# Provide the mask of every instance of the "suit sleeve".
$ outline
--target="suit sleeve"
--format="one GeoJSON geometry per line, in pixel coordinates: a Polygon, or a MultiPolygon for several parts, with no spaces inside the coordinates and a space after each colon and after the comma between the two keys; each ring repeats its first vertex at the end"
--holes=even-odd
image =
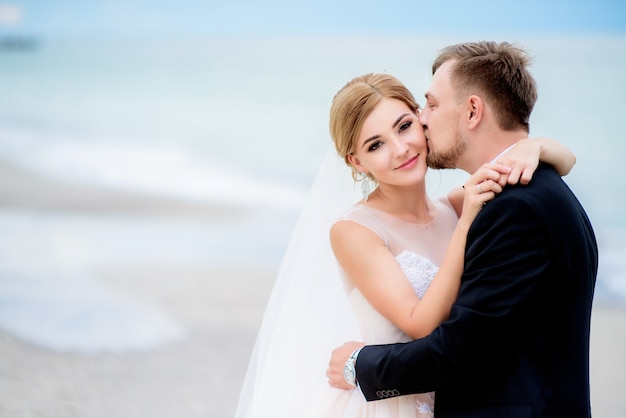
{"type": "Polygon", "coordinates": [[[541,277],[547,274],[550,267],[548,254],[549,246],[542,218],[534,209],[527,191],[522,195],[515,187],[508,193],[504,193],[485,206],[470,229],[466,251],[466,262],[459,296],[452,308],[450,317],[427,337],[407,343],[363,347],[355,364],[358,383],[367,400],[377,400],[389,394],[402,395],[440,390],[480,372],[481,367],[488,362],[504,361],[508,345],[513,343],[512,334],[515,330],[515,321],[520,320],[521,312],[526,309],[538,289],[541,277]]]}

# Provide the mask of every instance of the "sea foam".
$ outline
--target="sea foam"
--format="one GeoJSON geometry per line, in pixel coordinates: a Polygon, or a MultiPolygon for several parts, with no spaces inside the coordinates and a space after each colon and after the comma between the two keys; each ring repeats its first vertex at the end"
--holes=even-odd
{"type": "Polygon", "coordinates": [[[292,185],[281,184],[233,170],[206,156],[194,155],[180,147],[165,145],[126,143],[105,140],[93,141],[80,141],[69,138],[40,137],[31,133],[1,131],[0,136],[0,158],[45,177],[67,182],[145,193],[174,198],[249,206],[284,209],[300,208],[307,192],[292,185]]]}

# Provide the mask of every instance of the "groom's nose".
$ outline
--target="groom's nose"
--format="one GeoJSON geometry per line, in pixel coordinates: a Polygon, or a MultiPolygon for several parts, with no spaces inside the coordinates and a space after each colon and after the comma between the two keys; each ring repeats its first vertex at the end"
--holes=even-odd
{"type": "Polygon", "coordinates": [[[422,109],[422,110],[418,115],[418,122],[424,127],[428,126],[427,125],[427,109],[422,109]]]}

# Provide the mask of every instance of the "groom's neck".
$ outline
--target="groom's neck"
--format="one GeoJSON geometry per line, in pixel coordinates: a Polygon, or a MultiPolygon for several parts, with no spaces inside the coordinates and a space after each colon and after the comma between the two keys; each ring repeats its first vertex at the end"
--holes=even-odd
{"type": "Polygon", "coordinates": [[[480,168],[483,164],[491,162],[497,159],[512,146],[521,139],[527,138],[529,133],[521,129],[514,131],[500,131],[493,135],[471,138],[468,142],[468,147],[465,153],[459,160],[457,167],[462,169],[471,174],[480,168]]]}

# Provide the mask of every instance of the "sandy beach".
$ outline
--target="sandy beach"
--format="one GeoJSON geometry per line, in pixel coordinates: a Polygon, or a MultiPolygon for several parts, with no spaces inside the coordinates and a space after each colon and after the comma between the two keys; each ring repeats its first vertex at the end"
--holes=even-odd
{"type": "Polygon", "coordinates": [[[5,333],[0,333],[0,417],[8,417],[229,417],[233,417],[240,387],[273,275],[271,271],[208,271],[157,266],[143,269],[129,267],[120,271],[102,272],[99,277],[108,284],[160,306],[186,328],[188,334],[184,339],[146,352],[118,354],[95,354],[61,353],[32,345],[5,333]],[[246,289],[236,284],[254,278],[246,289]]]}
{"type": "MultiPolygon", "coordinates": [[[[132,263],[101,266],[90,272],[95,279],[117,291],[158,306],[187,330],[184,338],[144,352],[90,354],[54,351],[35,345],[0,329],[0,417],[15,418],[38,417],[73,418],[148,417],[152,418],[197,417],[229,418],[233,416],[248,360],[276,272],[278,267],[181,265],[156,260],[150,264],[132,263]]],[[[237,216],[227,209],[103,190],[96,190],[60,184],[0,164],[0,210],[54,211],[149,214],[153,216],[237,216]]],[[[622,358],[626,348],[626,310],[596,303],[593,319],[591,350],[591,386],[594,418],[626,417],[626,401],[621,392],[626,386],[626,368],[622,358]]]]}

